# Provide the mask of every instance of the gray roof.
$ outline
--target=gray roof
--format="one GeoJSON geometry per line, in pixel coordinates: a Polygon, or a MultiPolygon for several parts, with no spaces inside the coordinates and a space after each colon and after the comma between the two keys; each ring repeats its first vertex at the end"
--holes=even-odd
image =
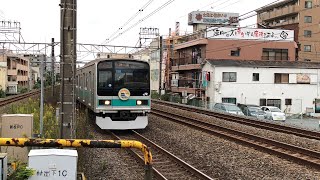
{"type": "Polygon", "coordinates": [[[238,67],[261,67],[280,68],[297,68],[316,69],[320,69],[320,63],[316,62],[312,62],[294,61],[279,61],[259,60],[236,60],[220,59],[216,60],[211,59],[207,60],[211,65],[223,67],[223,66],[238,67]]]}

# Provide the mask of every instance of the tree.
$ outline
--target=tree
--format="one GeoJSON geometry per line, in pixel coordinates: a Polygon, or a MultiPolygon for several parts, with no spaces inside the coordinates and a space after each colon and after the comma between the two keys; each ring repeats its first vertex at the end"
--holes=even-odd
{"type": "Polygon", "coordinates": [[[5,98],[6,96],[5,90],[4,92],[1,88],[0,90],[0,98],[5,98]]]}

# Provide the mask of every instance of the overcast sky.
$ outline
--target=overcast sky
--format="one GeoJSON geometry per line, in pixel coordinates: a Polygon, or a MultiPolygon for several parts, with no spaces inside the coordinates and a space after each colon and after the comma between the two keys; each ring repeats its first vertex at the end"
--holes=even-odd
{"type": "MultiPolygon", "coordinates": [[[[182,32],[191,31],[191,27],[187,25],[187,14],[192,11],[197,10],[209,10],[223,12],[233,12],[240,13],[240,15],[274,1],[275,0],[176,0],[166,7],[109,44],[126,45],[135,45],[138,39],[139,27],[155,27],[159,28],[162,35],[166,35],[170,27],[174,29],[176,20],[180,22],[182,32]]],[[[78,42],[85,43],[91,43],[100,44],[114,32],[143,6],[149,0],[78,0],[78,42]]],[[[22,28],[22,34],[26,42],[49,42],[52,36],[59,42],[60,10],[58,5],[61,1],[57,0],[1,0],[0,13],[0,19],[20,21],[22,28]]],[[[155,0],[126,27],[128,27],[138,21],[169,0],[155,0]]],[[[243,26],[254,23],[257,18],[252,18],[248,21],[239,22],[243,26]]]]}

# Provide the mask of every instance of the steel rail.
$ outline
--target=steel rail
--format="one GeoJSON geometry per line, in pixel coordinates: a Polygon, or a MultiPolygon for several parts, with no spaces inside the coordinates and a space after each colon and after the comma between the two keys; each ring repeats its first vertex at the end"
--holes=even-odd
{"type": "Polygon", "coordinates": [[[37,90],[33,91],[26,93],[21,94],[7,97],[0,100],[0,106],[4,106],[17,101],[30,97],[34,95],[36,95],[40,93],[40,90],[37,90]]]}
{"type": "Polygon", "coordinates": [[[303,129],[297,128],[295,127],[285,126],[278,124],[273,123],[259,120],[254,118],[237,116],[225,113],[218,112],[201,108],[186,106],[188,105],[182,105],[174,103],[167,102],[155,100],[151,101],[155,104],[160,104],[177,108],[184,110],[193,112],[210,116],[232,122],[234,122],[258,128],[289,134],[291,134],[302,137],[312,139],[320,140],[320,132],[303,129]]]}
{"type": "Polygon", "coordinates": [[[308,165],[320,171],[320,152],[314,151],[296,146],[277,141],[270,139],[254,135],[239,131],[224,127],[200,120],[188,117],[184,115],[172,113],[160,110],[153,109],[152,114],[189,126],[214,135],[227,139],[252,147],[256,148],[263,151],[280,156],[284,158],[292,160],[299,163],[303,165],[308,165]]]}
{"type": "MultiPolygon", "coordinates": [[[[152,149],[153,153],[153,167],[152,165],[154,176],[155,174],[156,179],[165,179],[163,180],[170,179],[180,178],[186,177],[187,180],[188,178],[195,179],[212,179],[212,178],[202,172],[171,153],[142,135],[135,131],[131,131],[134,133],[131,135],[119,135],[113,134],[113,136],[120,140],[121,139],[125,138],[126,139],[133,139],[139,140],[145,144],[152,149]]],[[[132,154],[138,159],[142,160],[142,157],[137,153],[132,150],[131,151],[133,152],[129,152],[132,154]]]]}

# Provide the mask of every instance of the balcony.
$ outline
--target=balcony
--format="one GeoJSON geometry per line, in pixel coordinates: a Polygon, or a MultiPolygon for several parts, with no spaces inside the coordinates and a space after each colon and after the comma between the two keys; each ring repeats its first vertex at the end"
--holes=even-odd
{"type": "Polygon", "coordinates": [[[29,71],[28,66],[23,65],[21,64],[17,64],[17,68],[18,70],[29,71]]]}
{"type": "Polygon", "coordinates": [[[188,64],[184,65],[172,66],[172,71],[180,71],[193,70],[197,70],[201,69],[201,64],[188,64]]]}
{"type": "Polygon", "coordinates": [[[172,62],[171,67],[172,65],[172,71],[177,71],[182,70],[180,71],[187,70],[196,70],[201,69],[201,63],[203,62],[203,58],[199,57],[195,57],[193,58],[192,56],[178,57],[176,56],[172,62]]]}
{"type": "Polygon", "coordinates": [[[286,16],[298,13],[299,11],[299,6],[297,5],[290,5],[278,9],[276,8],[273,9],[273,11],[266,11],[262,13],[261,12],[258,16],[262,21],[267,20],[278,18],[284,16],[286,16]]]}
{"type": "Polygon", "coordinates": [[[17,81],[28,81],[28,76],[24,76],[18,75],[17,77],[17,81]]]}
{"type": "Polygon", "coordinates": [[[8,73],[9,76],[16,76],[17,74],[17,70],[12,69],[8,69],[7,73],[8,73]]]}
{"type": "Polygon", "coordinates": [[[174,92],[181,93],[185,91],[189,94],[194,94],[197,92],[195,91],[204,90],[206,89],[202,88],[201,82],[200,82],[197,80],[171,80],[171,91],[174,92]]]}
{"type": "Polygon", "coordinates": [[[206,45],[208,44],[208,40],[204,38],[200,38],[200,39],[191,40],[187,41],[184,41],[179,44],[176,44],[174,48],[174,50],[176,50],[190,47],[198,45],[206,45]]]}

